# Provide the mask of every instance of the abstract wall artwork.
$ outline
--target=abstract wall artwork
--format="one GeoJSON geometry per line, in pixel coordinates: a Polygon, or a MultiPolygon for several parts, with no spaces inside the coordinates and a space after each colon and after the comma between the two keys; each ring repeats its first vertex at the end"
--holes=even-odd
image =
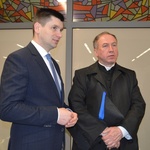
{"type": "MultiPolygon", "coordinates": [[[[73,0],[73,22],[87,22],[104,21],[102,22],[109,21],[150,21],[150,0],[73,0]]],[[[24,22],[31,22],[33,21],[33,17],[36,11],[39,7],[46,7],[55,9],[59,11],[65,16],[65,17],[67,21],[66,14],[66,4],[60,2],[56,0],[1,0],[0,3],[0,23],[6,23],[13,22],[11,23],[24,22]]]]}

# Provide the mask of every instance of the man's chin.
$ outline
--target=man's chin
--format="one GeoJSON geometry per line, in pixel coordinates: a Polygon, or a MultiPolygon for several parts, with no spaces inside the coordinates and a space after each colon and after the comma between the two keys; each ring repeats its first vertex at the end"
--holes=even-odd
{"type": "Polygon", "coordinates": [[[57,47],[57,44],[53,44],[55,45],[52,45],[52,49],[57,47]]]}
{"type": "Polygon", "coordinates": [[[109,62],[108,65],[109,66],[113,66],[111,65],[115,64],[114,60],[113,62],[109,62]]]}

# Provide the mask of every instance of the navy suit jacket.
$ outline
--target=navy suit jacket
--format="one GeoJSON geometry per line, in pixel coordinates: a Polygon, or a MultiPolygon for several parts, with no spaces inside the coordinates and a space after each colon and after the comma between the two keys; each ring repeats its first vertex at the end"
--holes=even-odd
{"type": "Polygon", "coordinates": [[[64,102],[64,87],[60,73],[59,67],[55,60],[53,60],[54,64],[59,75],[61,80],[62,91],[62,95],[61,99],[60,99],[56,86],[52,77],[44,61],[32,43],[29,43],[25,48],[21,49],[10,54],[5,62],[3,70],[1,79],[0,94],[0,119],[7,121],[12,122],[11,132],[10,135],[9,150],[61,150],[64,140],[65,131],[65,127],[57,124],[57,120],[58,116],[57,108],[64,107],[68,107],[64,102]]]}

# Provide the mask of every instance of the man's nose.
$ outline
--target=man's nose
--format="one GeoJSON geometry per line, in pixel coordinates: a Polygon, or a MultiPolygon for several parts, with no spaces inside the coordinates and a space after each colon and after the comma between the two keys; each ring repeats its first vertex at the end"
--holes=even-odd
{"type": "Polygon", "coordinates": [[[114,51],[113,48],[113,46],[111,45],[109,45],[109,50],[110,52],[114,51]]]}
{"type": "Polygon", "coordinates": [[[62,37],[62,33],[63,32],[59,31],[58,30],[57,35],[60,39],[62,37]]]}

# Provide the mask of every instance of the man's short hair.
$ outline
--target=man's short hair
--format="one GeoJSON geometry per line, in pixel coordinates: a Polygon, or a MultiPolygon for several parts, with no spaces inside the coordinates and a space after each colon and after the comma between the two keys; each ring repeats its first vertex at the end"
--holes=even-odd
{"type": "Polygon", "coordinates": [[[38,22],[43,25],[46,23],[47,19],[48,19],[52,18],[50,17],[53,16],[59,19],[63,22],[64,20],[64,16],[59,12],[53,9],[47,8],[39,8],[36,13],[34,20],[34,24],[36,22],[38,22]]]}

